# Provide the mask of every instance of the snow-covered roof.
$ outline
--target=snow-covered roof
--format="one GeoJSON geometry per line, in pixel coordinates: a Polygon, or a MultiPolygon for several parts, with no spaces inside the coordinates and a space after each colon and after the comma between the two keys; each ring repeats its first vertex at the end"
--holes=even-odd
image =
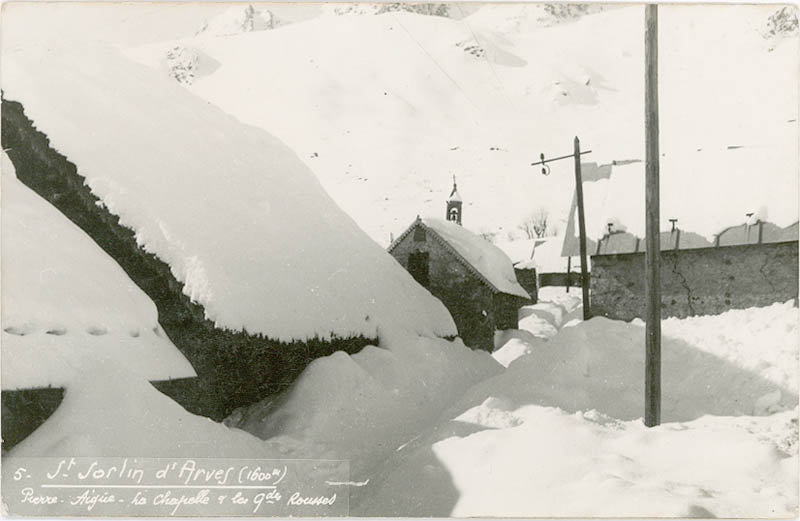
{"type": "MultiPolygon", "coordinates": [[[[529,268],[535,268],[539,274],[546,273],[567,273],[567,257],[561,255],[563,246],[564,236],[552,236],[538,239],[535,240],[532,259],[518,264],[515,266],[522,269],[529,268]]],[[[574,272],[580,271],[580,257],[573,257],[570,262],[570,270],[574,272]]]]}
{"type": "Polygon", "coordinates": [[[399,236],[389,248],[390,253],[398,243],[415,228],[421,226],[431,233],[433,237],[438,239],[469,269],[488,284],[495,291],[530,299],[530,295],[517,282],[513,266],[507,255],[500,249],[482,237],[471,232],[460,225],[449,221],[432,218],[418,219],[404,233],[399,236]]]}
{"type": "Polygon", "coordinates": [[[499,248],[507,255],[514,265],[531,260],[533,256],[534,248],[535,243],[541,239],[533,239],[506,240],[496,241],[494,244],[499,248]]]}
{"type": "Polygon", "coordinates": [[[116,48],[97,42],[3,47],[3,97],[22,103],[27,116],[50,140],[50,145],[66,156],[109,212],[119,217],[121,225],[134,230],[139,246],[168,264],[187,296],[204,307],[205,314],[217,327],[263,334],[277,340],[363,336],[375,338],[380,327],[392,327],[429,335],[453,335],[457,330],[445,307],[422,288],[382,248],[367,237],[324,191],[314,175],[292,150],[266,132],[244,124],[154,70],[125,58],[116,48]]]}
{"type": "Polygon", "coordinates": [[[457,189],[454,187],[448,199],[448,201],[453,202],[463,202],[463,201],[457,189]]]}
{"type": "MultiPolygon", "coordinates": [[[[669,233],[672,228],[671,219],[676,219],[675,225],[685,239],[677,242],[671,248],[705,247],[743,243],[732,240],[731,229],[760,222],[788,231],[762,235],[760,242],[772,242],[798,239],[789,230],[798,222],[797,189],[798,184],[797,137],[796,123],[787,121],[775,135],[776,141],[767,146],[733,146],[711,149],[665,151],[660,162],[660,201],[661,231],[669,233]],[[728,234],[728,240],[721,240],[721,236],[728,234]]],[[[635,239],[644,239],[644,231],[644,161],[616,161],[610,164],[584,163],[582,167],[588,254],[643,251],[643,245],[637,248],[635,239]],[[621,247],[620,232],[630,237],[632,246],[621,247]],[[597,246],[598,241],[620,243],[609,249],[608,244],[597,246]]],[[[573,195],[563,253],[578,254],[576,201],[573,195]]]]}
{"type": "Polygon", "coordinates": [[[91,374],[82,374],[86,363],[101,364],[106,360],[153,381],[197,376],[191,365],[160,328],[155,305],[113,260],[87,235],[49,203],[20,182],[7,155],[2,153],[2,352],[2,375],[0,379],[4,390],[66,385],[77,376],[92,378],[91,374]]]}

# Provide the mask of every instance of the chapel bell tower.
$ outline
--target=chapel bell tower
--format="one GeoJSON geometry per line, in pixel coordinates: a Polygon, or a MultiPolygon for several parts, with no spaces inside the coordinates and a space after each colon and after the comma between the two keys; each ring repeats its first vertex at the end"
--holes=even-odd
{"type": "Polygon", "coordinates": [[[455,175],[453,177],[453,187],[450,195],[447,200],[446,219],[461,225],[462,223],[462,200],[460,195],[457,190],[455,175]]]}

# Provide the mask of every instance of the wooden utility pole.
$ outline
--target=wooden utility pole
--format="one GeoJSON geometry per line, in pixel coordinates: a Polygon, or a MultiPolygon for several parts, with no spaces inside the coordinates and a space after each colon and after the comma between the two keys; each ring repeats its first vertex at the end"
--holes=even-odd
{"type": "Polygon", "coordinates": [[[579,228],[579,235],[581,266],[581,278],[583,309],[583,317],[586,321],[591,318],[589,294],[589,281],[587,261],[586,233],[585,226],[583,194],[582,177],[581,173],[580,142],[577,136],[574,139],[574,159],[575,169],[576,191],[579,228]]]}
{"type": "MultiPolygon", "coordinates": [[[[583,304],[583,317],[585,321],[591,318],[589,294],[589,278],[587,262],[587,258],[586,236],[584,215],[583,192],[581,169],[581,161],[580,156],[591,153],[591,150],[581,152],[579,139],[576,135],[574,139],[574,150],[573,154],[561,156],[551,159],[545,159],[545,155],[541,153],[539,162],[532,163],[531,166],[542,165],[542,175],[549,175],[550,169],[548,163],[569,158],[574,157],[576,189],[576,198],[579,226],[579,236],[581,267],[581,280],[583,304]]],[[[570,261],[568,256],[568,270],[567,277],[568,285],[570,280],[569,263],[570,261]]]]}
{"type": "Polygon", "coordinates": [[[646,252],[645,256],[646,272],[645,285],[646,317],[645,400],[645,426],[652,427],[660,424],[661,398],[661,350],[660,275],[660,242],[659,173],[659,125],[658,102],[658,8],[656,4],[647,4],[645,14],[646,31],[645,36],[645,119],[646,161],[645,165],[646,185],[646,252]]]}

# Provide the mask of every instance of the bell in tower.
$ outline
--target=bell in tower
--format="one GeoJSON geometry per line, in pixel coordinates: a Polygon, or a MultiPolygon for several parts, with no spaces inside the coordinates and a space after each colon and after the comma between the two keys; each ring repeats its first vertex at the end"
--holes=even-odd
{"type": "Polygon", "coordinates": [[[453,187],[450,195],[447,200],[446,219],[461,225],[462,221],[462,200],[460,195],[457,190],[455,175],[453,177],[453,187]]]}

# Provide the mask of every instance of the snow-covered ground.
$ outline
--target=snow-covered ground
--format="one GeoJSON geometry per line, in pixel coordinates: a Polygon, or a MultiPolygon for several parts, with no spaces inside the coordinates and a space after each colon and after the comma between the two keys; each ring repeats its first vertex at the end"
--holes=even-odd
{"type": "Polygon", "coordinates": [[[774,517],[798,515],[798,410],[797,405],[798,309],[790,303],[727,313],[717,316],[664,321],[662,417],[665,423],[651,430],[643,426],[643,327],[597,318],[563,329],[548,341],[511,333],[506,354],[526,343],[528,347],[504,372],[473,387],[430,428],[388,460],[355,511],[364,515],[571,517],[774,517]]]}
{"type": "MultiPolygon", "coordinates": [[[[452,172],[460,177],[467,227],[510,230],[530,208],[529,193],[569,205],[571,166],[560,164],[544,179],[528,167],[538,152],[562,154],[577,131],[600,160],[641,155],[641,86],[627,79],[642,76],[642,7],[618,8],[552,25],[524,6],[500,5],[482,8],[461,20],[396,12],[368,16],[331,14],[265,31],[181,41],[188,55],[217,62],[185,87],[163,70],[163,58],[175,41],[122,52],[98,43],[18,45],[3,35],[3,97],[24,102],[27,115],[74,164],[103,205],[136,232],[140,245],[163,260],[217,325],[280,338],[361,334],[381,339],[354,356],[339,352],[313,361],[286,392],[236,412],[223,425],[188,413],[149,384],[147,371],[131,371],[126,358],[84,356],[77,370],[93,378],[71,378],[57,413],[4,457],[3,468],[15,456],[110,456],[343,458],[351,461],[351,514],[380,516],[680,516],[765,517],[798,515],[798,309],[792,302],[712,316],[664,320],[662,426],[643,427],[644,327],[602,318],[581,321],[579,289],[541,288],[538,304],[521,309],[519,330],[498,332],[494,356],[437,337],[455,332],[448,312],[357,227],[384,243],[417,213],[441,212],[452,172]]],[[[675,166],[701,148],[743,143],[755,147],[797,131],[797,40],[765,41],[757,30],[769,7],[737,6],[721,17],[716,7],[662,8],[663,66],[681,73],[664,77],[662,148],[675,166]]],[[[8,334],[18,341],[66,338],[74,331],[108,339],[155,327],[154,308],[92,243],[13,179],[3,164],[3,324],[20,323],[3,334],[4,389],[8,334]],[[27,223],[62,234],[76,250],[58,257],[93,272],[81,288],[62,287],[89,277],[78,270],[52,282],[43,262],[59,242],[30,244],[27,223]],[[56,318],[53,303],[40,307],[24,294],[29,288],[81,298],[56,318]],[[9,286],[6,269],[23,273],[9,286]],[[10,261],[8,252],[32,250],[10,261]]],[[[758,171],[762,185],[780,190],[778,213],[791,213],[797,180],[792,163],[758,171]]],[[[741,186],[741,174],[709,170],[703,187],[741,186]]],[[[147,344],[155,360],[173,347],[163,338],[147,344]]],[[[770,202],[774,194],[758,188],[755,199],[770,202]]],[[[129,347],[121,340],[100,353],[129,347]]],[[[712,190],[691,195],[707,201],[712,190]]]]}
{"type": "Polygon", "coordinates": [[[495,349],[493,356],[505,366],[523,354],[528,353],[536,342],[528,342],[529,338],[547,339],[556,335],[561,328],[571,326],[579,322],[582,318],[582,299],[579,292],[580,288],[572,288],[569,294],[563,287],[545,287],[538,290],[538,304],[523,306],[518,313],[518,330],[498,331],[495,336],[495,349]],[[512,338],[518,340],[514,342],[509,342],[512,338]]]}
{"type": "Polygon", "coordinates": [[[565,328],[546,341],[525,332],[506,332],[512,342],[527,344],[527,351],[504,367],[482,352],[473,352],[459,342],[394,336],[382,348],[370,347],[352,356],[339,353],[314,361],[285,394],[235,413],[226,423],[247,430],[261,438],[189,414],[149,386],[144,379],[104,368],[99,378],[68,389],[66,399],[54,416],[8,455],[121,455],[164,456],[187,455],[350,459],[351,465],[351,514],[379,516],[699,516],[752,517],[795,515],[797,509],[798,471],[797,391],[798,309],[790,303],[714,316],[665,321],[662,426],[650,430],[642,425],[643,327],[596,317],[565,328]],[[88,429],[98,412],[105,420],[88,429]]]}
{"type": "Polygon", "coordinates": [[[265,439],[280,435],[327,447],[337,455],[351,460],[351,475],[356,481],[369,479],[373,470],[399,447],[414,438],[467,390],[477,383],[501,372],[502,367],[483,351],[472,351],[459,340],[453,342],[419,338],[415,340],[399,337],[383,343],[381,348],[370,346],[351,356],[339,353],[313,361],[289,391],[283,395],[235,412],[228,422],[265,439]]]}

